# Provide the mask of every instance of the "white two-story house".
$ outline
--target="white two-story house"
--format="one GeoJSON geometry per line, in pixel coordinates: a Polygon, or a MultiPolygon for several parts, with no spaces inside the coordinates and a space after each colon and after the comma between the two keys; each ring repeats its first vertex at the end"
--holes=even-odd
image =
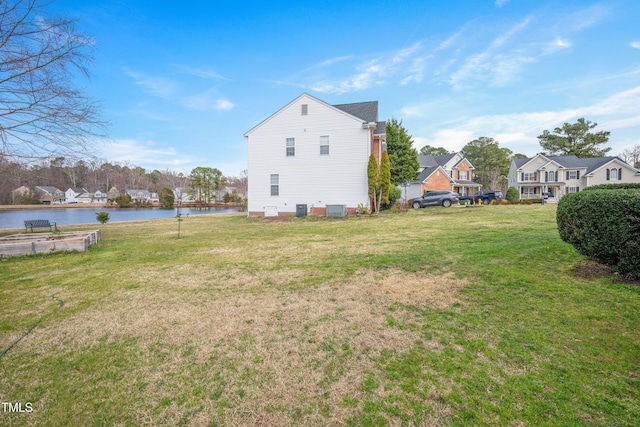
{"type": "Polygon", "coordinates": [[[541,153],[531,158],[512,159],[509,174],[509,187],[517,187],[522,199],[541,198],[543,194],[547,194],[550,201],[557,201],[565,194],[579,191],[588,186],[611,183],[640,183],[640,172],[617,157],[579,158],[575,156],[546,156],[541,153]]]}
{"type": "Polygon", "coordinates": [[[248,216],[280,216],[295,215],[297,206],[305,205],[310,215],[325,215],[327,205],[344,205],[348,214],[355,213],[359,204],[368,205],[369,199],[368,190],[367,165],[371,152],[379,159],[384,148],[386,133],[386,123],[378,121],[378,101],[348,104],[330,105],[306,93],[301,95],[244,134],[248,143],[248,216]]]}

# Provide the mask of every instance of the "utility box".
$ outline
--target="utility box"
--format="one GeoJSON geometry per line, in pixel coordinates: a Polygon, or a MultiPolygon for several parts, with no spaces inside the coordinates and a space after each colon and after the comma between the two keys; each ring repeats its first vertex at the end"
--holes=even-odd
{"type": "Polygon", "coordinates": [[[345,217],[346,215],[346,205],[326,205],[326,216],[329,217],[345,217]]]}
{"type": "Polygon", "coordinates": [[[306,217],[307,215],[307,204],[296,204],[296,217],[306,217]]]}

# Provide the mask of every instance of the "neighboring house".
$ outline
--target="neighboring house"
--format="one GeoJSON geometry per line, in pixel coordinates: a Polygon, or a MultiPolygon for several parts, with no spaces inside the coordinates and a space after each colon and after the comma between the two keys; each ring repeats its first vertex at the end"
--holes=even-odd
{"type": "Polygon", "coordinates": [[[134,203],[159,203],[159,198],[158,193],[152,192],[147,191],[149,190],[131,189],[133,190],[127,190],[127,194],[131,197],[131,201],[134,203]]]}
{"type": "Polygon", "coordinates": [[[551,202],[557,201],[565,194],[579,191],[589,186],[610,183],[640,183],[640,172],[617,157],[579,158],[575,156],[546,156],[541,153],[531,158],[513,159],[511,163],[509,174],[509,187],[517,187],[521,199],[540,198],[543,193],[547,193],[551,202]]]}
{"type": "Polygon", "coordinates": [[[101,190],[97,189],[91,189],[89,192],[91,199],[91,203],[107,203],[107,193],[101,190]]]}
{"type": "Polygon", "coordinates": [[[244,134],[248,143],[248,211],[250,216],[277,216],[296,215],[296,205],[307,205],[308,212],[313,215],[325,215],[327,205],[345,205],[348,214],[355,213],[359,204],[369,205],[367,166],[371,152],[379,160],[385,147],[386,122],[378,122],[378,101],[348,104],[330,105],[310,95],[304,93],[244,134]]]}
{"type": "Polygon", "coordinates": [[[35,190],[43,204],[63,204],[66,200],[64,192],[55,187],[47,186],[35,186],[35,190]]]}
{"type": "Polygon", "coordinates": [[[60,204],[65,203],[65,193],[55,187],[47,186],[36,186],[32,187],[22,186],[12,191],[13,203],[25,203],[23,202],[33,203],[38,201],[43,204],[60,204]]]}
{"type": "Polygon", "coordinates": [[[474,166],[460,153],[452,153],[445,155],[438,156],[424,155],[419,155],[418,158],[420,166],[419,170],[420,174],[417,180],[412,182],[406,189],[408,199],[422,196],[426,191],[435,190],[454,190],[462,196],[470,195],[481,189],[481,184],[473,182],[473,174],[474,166]]]}
{"type": "Polygon", "coordinates": [[[79,203],[79,202],[78,198],[85,193],[87,193],[87,190],[83,188],[70,188],[65,191],[66,204],[72,204],[79,203]]]}
{"type": "Polygon", "coordinates": [[[66,204],[74,204],[78,203],[82,204],[97,203],[106,203],[107,199],[107,194],[100,190],[88,190],[84,188],[70,188],[65,192],[66,198],[66,204]]]}

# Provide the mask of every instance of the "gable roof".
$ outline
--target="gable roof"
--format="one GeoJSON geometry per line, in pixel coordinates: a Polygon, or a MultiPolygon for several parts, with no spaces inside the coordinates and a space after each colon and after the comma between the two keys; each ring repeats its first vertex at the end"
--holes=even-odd
{"type": "Polygon", "coordinates": [[[573,155],[569,156],[546,156],[539,154],[533,157],[529,158],[512,159],[515,165],[519,170],[536,157],[543,157],[558,164],[564,168],[579,169],[586,169],[586,174],[591,173],[605,165],[613,161],[617,160],[632,169],[636,170],[618,157],[605,157],[583,158],[579,158],[573,155]]]}
{"type": "Polygon", "coordinates": [[[420,166],[421,167],[443,166],[453,158],[458,153],[452,153],[444,155],[437,156],[427,155],[419,155],[418,158],[420,166]]]}
{"type": "Polygon", "coordinates": [[[448,178],[450,182],[454,182],[453,178],[451,178],[449,174],[439,165],[434,165],[436,166],[431,166],[427,167],[423,170],[418,178],[418,182],[423,182],[427,179],[435,172],[438,170],[442,171],[444,175],[448,178]]]}
{"type": "Polygon", "coordinates": [[[380,124],[378,121],[378,101],[373,101],[357,103],[347,104],[331,105],[313,96],[303,92],[302,94],[250,129],[243,135],[246,137],[256,129],[258,128],[275,116],[302,98],[305,97],[309,98],[334,110],[345,114],[357,120],[368,123],[376,123],[376,132],[380,124]]]}

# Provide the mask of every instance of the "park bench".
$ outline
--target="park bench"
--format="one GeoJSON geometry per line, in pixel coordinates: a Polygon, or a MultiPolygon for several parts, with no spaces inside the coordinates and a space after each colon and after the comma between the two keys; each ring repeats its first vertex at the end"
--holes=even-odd
{"type": "Polygon", "coordinates": [[[26,220],[24,221],[25,227],[25,232],[27,232],[29,228],[30,230],[31,228],[32,233],[34,228],[44,228],[49,227],[51,232],[54,227],[57,231],[57,227],[55,222],[50,224],[49,220],[26,220]]]}

